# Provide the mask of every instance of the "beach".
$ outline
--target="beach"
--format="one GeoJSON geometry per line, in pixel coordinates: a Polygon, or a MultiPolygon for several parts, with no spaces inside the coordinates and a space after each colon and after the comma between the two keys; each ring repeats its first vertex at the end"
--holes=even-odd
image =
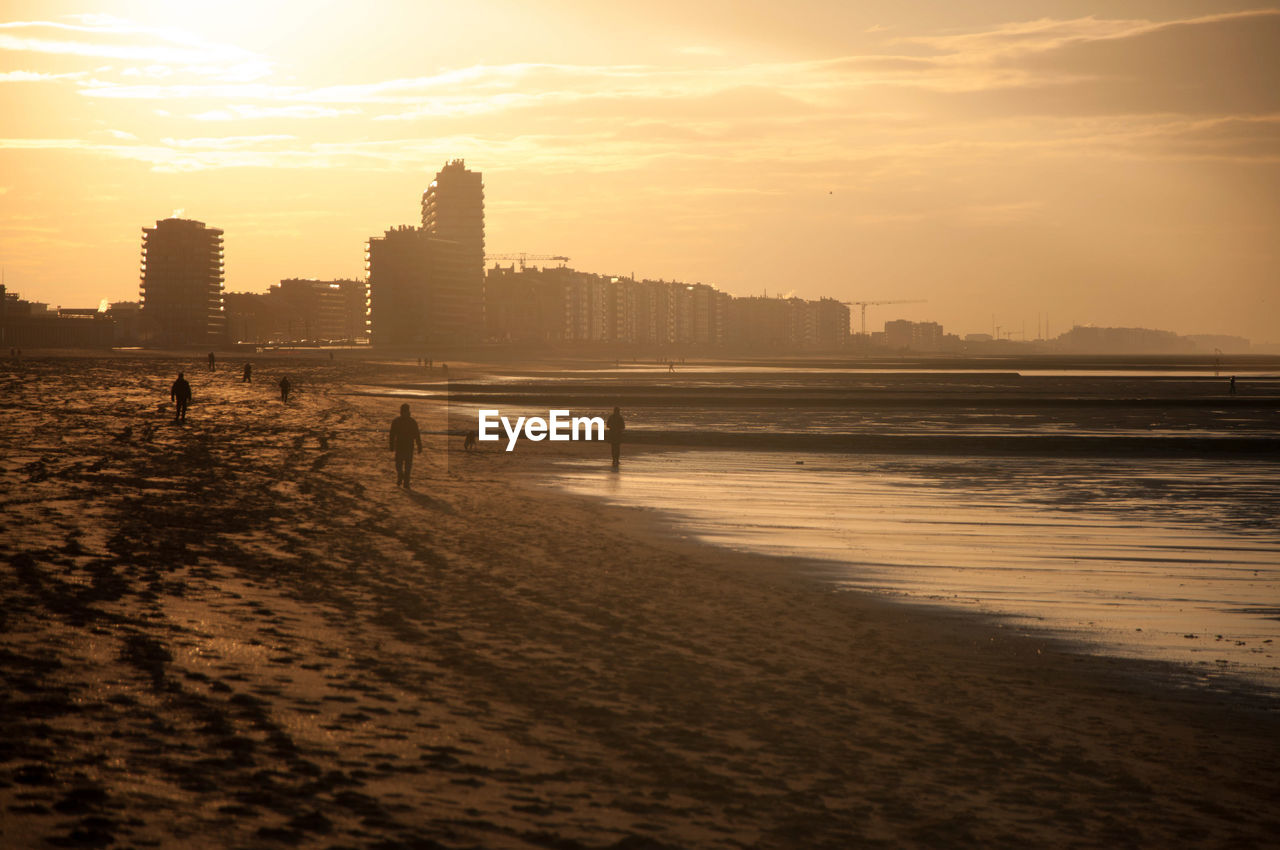
{"type": "MultiPolygon", "coordinates": [[[[466,453],[449,430],[462,402],[406,395],[427,434],[410,493],[396,488],[385,431],[403,398],[366,392],[370,385],[420,382],[423,371],[405,363],[303,357],[255,358],[254,384],[241,384],[239,371],[204,372],[199,358],[137,356],[29,358],[0,372],[3,501],[0,637],[0,843],[6,846],[659,848],[1270,846],[1280,832],[1280,717],[1274,692],[1242,681],[1203,682],[1176,664],[1085,653],[1051,636],[950,609],[911,605],[835,586],[796,569],[792,558],[706,545],[661,513],[613,504],[548,483],[565,463],[606,462],[603,446],[539,444],[466,453]],[[168,384],[184,368],[196,394],[186,425],[173,425],[168,384]],[[298,391],[284,406],[272,382],[287,373],[298,391]]],[[[453,365],[459,385],[481,372],[453,365]]],[[[1265,430],[1245,423],[1243,441],[1265,430]]]]}
{"type": "Polygon", "coordinates": [[[1206,682],[1221,677],[1247,677],[1270,689],[1280,689],[1280,484],[1274,462],[1213,458],[1030,457],[951,454],[922,455],[707,449],[642,452],[629,459],[624,475],[612,474],[592,458],[559,463],[551,480],[571,491],[623,506],[664,513],[682,534],[736,551],[788,556],[796,570],[833,584],[916,604],[959,607],[995,618],[1006,628],[1037,629],[1090,646],[1088,650],[1186,664],[1206,682]]]}

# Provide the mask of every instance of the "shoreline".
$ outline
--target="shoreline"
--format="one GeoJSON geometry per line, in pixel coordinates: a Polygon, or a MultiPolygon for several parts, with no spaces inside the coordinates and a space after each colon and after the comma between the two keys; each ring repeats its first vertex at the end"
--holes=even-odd
{"type": "MultiPolygon", "coordinates": [[[[800,554],[772,554],[752,549],[732,548],[699,538],[689,527],[689,518],[678,509],[651,505],[618,504],[603,496],[575,492],[551,479],[561,475],[560,465],[595,453],[585,449],[567,454],[544,453],[536,457],[536,467],[521,472],[522,485],[536,492],[553,492],[557,497],[582,501],[600,511],[617,512],[622,523],[636,525],[667,544],[699,550],[751,564],[750,571],[763,573],[766,578],[812,585],[820,592],[848,593],[919,618],[937,617],[940,623],[970,621],[971,627],[986,638],[996,630],[1002,639],[1031,641],[1040,646],[1051,646],[1064,654],[1091,657],[1106,669],[1108,675],[1131,676],[1151,686],[1199,690],[1250,701],[1253,708],[1280,713],[1280,682],[1273,674],[1207,666],[1210,662],[1195,662],[1122,654],[1117,646],[1084,637],[1075,637],[1062,629],[1029,621],[1043,618],[1027,612],[968,606],[883,588],[853,586],[857,566],[800,554]],[[1131,665],[1129,673],[1119,668],[1131,665]]],[[[643,444],[632,454],[675,453],[689,450],[643,444]]],[[[607,469],[607,460],[600,459],[601,470],[607,469]]]]}
{"type": "MultiPolygon", "coordinates": [[[[919,599],[864,588],[839,586],[834,563],[820,559],[727,549],[699,539],[681,528],[681,519],[675,509],[607,504],[592,496],[570,493],[544,479],[547,471],[526,471],[529,490],[542,493],[549,489],[559,496],[582,501],[603,511],[619,513],[618,523],[638,526],[658,537],[667,548],[689,548],[691,558],[725,556],[752,563],[744,568],[754,581],[791,583],[810,591],[853,595],[869,605],[884,605],[890,616],[915,617],[938,629],[952,628],[974,640],[996,636],[1002,640],[1027,643],[1033,649],[1050,649],[1065,656],[1086,657],[1099,666],[1087,674],[1113,677],[1120,688],[1127,679],[1138,689],[1172,689],[1182,695],[1201,693],[1211,703],[1219,698],[1248,700],[1248,709],[1280,714],[1280,688],[1256,681],[1246,673],[1199,669],[1191,663],[1158,659],[1148,659],[1104,652],[1099,644],[1072,637],[1051,627],[1029,623],[1006,624],[1024,614],[962,607],[942,601],[919,599]]],[[[1028,652],[1025,647],[1014,654],[1028,652]]]]}
{"type": "MultiPolygon", "coordinates": [[[[284,845],[613,848],[850,846],[1260,845],[1280,823],[1272,795],[1280,765],[1280,715],[1240,695],[1153,684],[1132,673],[1156,666],[1075,655],[1050,642],[963,617],[925,613],[861,594],[826,591],[776,558],[740,555],[669,535],[661,520],[548,490],[539,452],[444,454],[433,437],[418,467],[416,493],[395,490],[384,431],[398,401],[346,400],[341,392],[365,367],[320,365],[288,408],[267,401],[270,391],[207,378],[186,428],[166,425],[156,403],[171,377],[104,362],[83,373],[47,363],[45,374],[9,384],[3,477],[9,483],[0,587],[9,603],[0,632],[0,671],[9,689],[1,716],[0,802],[6,843],[34,847],[49,839],[206,847],[284,845]]],[[[442,413],[421,402],[420,424],[442,413]]]]}

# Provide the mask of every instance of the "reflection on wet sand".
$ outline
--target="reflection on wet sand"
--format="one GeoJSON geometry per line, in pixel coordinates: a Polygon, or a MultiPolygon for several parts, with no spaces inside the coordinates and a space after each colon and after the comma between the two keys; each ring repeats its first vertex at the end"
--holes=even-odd
{"type": "Polygon", "coordinates": [[[614,503],[664,509],[698,539],[728,547],[811,559],[809,569],[843,586],[1009,615],[1012,622],[1041,624],[1115,652],[1213,665],[1280,683],[1274,642],[1280,633],[1280,486],[1269,468],[1200,461],[1101,461],[926,458],[711,451],[652,453],[629,460],[621,477],[607,476],[596,463],[566,462],[558,480],[571,491],[605,496],[614,503]]]}

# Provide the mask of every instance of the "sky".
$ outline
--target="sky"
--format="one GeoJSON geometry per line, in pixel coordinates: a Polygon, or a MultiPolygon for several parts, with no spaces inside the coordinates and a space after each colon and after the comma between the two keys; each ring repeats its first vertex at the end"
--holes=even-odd
{"type": "Polygon", "coordinates": [[[1077,323],[1244,335],[1259,343],[1280,343],[1280,8],[1225,2],[1114,0],[1109,2],[889,0],[845,2],[735,0],[380,2],[6,2],[0,13],[0,258],[9,291],[62,307],[137,299],[141,228],[176,213],[224,229],[227,290],[260,292],[284,277],[363,277],[365,241],[395,225],[419,223],[421,194],[444,163],[458,157],[485,176],[487,250],[564,255],[580,270],[710,284],[730,293],[919,302],[869,308],[868,329],[897,318],[938,321],[951,333],[1059,334],[1077,323]]]}

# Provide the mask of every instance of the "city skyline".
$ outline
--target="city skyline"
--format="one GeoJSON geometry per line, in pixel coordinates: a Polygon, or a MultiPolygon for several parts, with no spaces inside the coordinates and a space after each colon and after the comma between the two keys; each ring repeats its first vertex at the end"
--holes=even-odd
{"type": "Polygon", "coordinates": [[[384,6],[358,13],[340,4],[307,21],[233,2],[212,22],[154,3],[81,5],[18,2],[0,22],[0,91],[11,119],[0,143],[0,259],[11,291],[70,306],[136,297],[137,228],[173,210],[226,231],[226,289],[257,292],[286,277],[346,278],[363,274],[363,241],[390,225],[417,221],[419,201],[439,163],[463,157],[485,174],[489,248],[569,255],[579,269],[706,283],[737,296],[774,292],[808,298],[925,300],[875,317],[938,321],[963,333],[1034,326],[1048,314],[1055,334],[1076,324],[1238,334],[1265,345],[1276,340],[1277,98],[1265,62],[1280,43],[1280,11],[1205,3],[1118,3],[1087,13],[1058,3],[988,3],[979,8],[940,10],[921,4],[804,4],[786,19],[757,4],[668,15],[666,4],[599,10],[564,2],[534,12],[490,5],[447,11],[384,6]],[[411,56],[409,35],[428,14],[456,38],[411,56]]]}

